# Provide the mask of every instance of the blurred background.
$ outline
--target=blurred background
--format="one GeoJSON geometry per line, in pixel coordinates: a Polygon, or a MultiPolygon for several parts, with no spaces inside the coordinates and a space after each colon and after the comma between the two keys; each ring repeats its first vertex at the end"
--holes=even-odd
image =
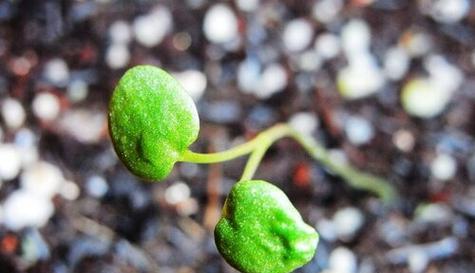
{"type": "Polygon", "coordinates": [[[436,272],[475,273],[475,3],[471,0],[250,0],[216,1],[199,0],[137,1],[101,0],[92,1],[6,0],[0,5],[0,273],[25,272],[130,272],[193,273],[236,272],[226,264],[217,252],[212,235],[224,199],[243,169],[245,158],[214,165],[178,164],[169,178],[159,183],[146,183],[132,176],[118,160],[112,148],[107,131],[107,103],[117,81],[127,68],[139,64],[153,64],[168,70],[180,80],[197,104],[201,120],[200,136],[192,150],[203,152],[220,151],[242,142],[278,122],[289,121],[296,127],[311,134],[328,148],[337,160],[346,160],[360,169],[387,178],[399,191],[401,199],[395,207],[385,208],[375,196],[353,189],[315,162],[292,140],[280,140],[267,154],[255,177],[273,182],[285,191],[306,220],[320,232],[321,240],[316,257],[298,272],[357,273],[436,272]]]}

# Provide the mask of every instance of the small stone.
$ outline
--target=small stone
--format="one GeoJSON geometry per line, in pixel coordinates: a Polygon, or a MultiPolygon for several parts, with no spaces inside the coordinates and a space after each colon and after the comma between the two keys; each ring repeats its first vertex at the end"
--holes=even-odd
{"type": "Polygon", "coordinates": [[[208,40],[214,43],[225,43],[230,42],[235,39],[238,35],[238,22],[234,12],[230,9],[228,5],[224,4],[216,4],[207,10],[205,15],[203,25],[203,31],[205,35],[208,40]]]}
{"type": "Polygon", "coordinates": [[[401,93],[401,99],[402,105],[406,112],[414,116],[421,118],[432,118],[442,113],[450,101],[452,96],[452,92],[439,86],[433,80],[424,78],[416,78],[409,81],[405,84],[401,93]]]}
{"type": "Polygon", "coordinates": [[[362,212],[358,209],[354,207],[346,207],[338,210],[335,214],[332,219],[335,229],[336,234],[340,240],[345,241],[349,241],[353,239],[356,233],[360,230],[364,223],[364,216],[362,212]]]}
{"type": "Polygon", "coordinates": [[[408,261],[409,268],[412,273],[420,273],[425,272],[426,269],[430,261],[428,255],[424,252],[420,250],[415,250],[411,252],[409,256],[408,261]]]}
{"type": "Polygon", "coordinates": [[[416,215],[416,221],[429,224],[447,224],[452,222],[453,216],[453,212],[449,206],[441,203],[432,203],[428,204],[425,204],[418,206],[415,213],[416,215]]]}
{"type": "Polygon", "coordinates": [[[236,3],[239,9],[246,12],[251,12],[255,10],[259,7],[260,1],[261,0],[237,0],[236,3]]]}
{"type": "Polygon", "coordinates": [[[341,35],[342,47],[347,55],[352,55],[357,54],[361,52],[366,52],[370,47],[371,34],[370,29],[366,22],[360,19],[353,19],[344,25],[341,31],[341,35]]]}
{"type": "Polygon", "coordinates": [[[308,71],[310,72],[319,70],[323,62],[322,58],[316,51],[312,50],[307,50],[298,56],[298,65],[300,70],[304,71],[308,71]]]}
{"type": "Polygon", "coordinates": [[[329,262],[329,268],[331,272],[338,273],[357,273],[357,260],[355,255],[352,251],[347,248],[343,247],[338,247],[330,253],[328,264],[329,262]]]}
{"type": "Polygon", "coordinates": [[[326,241],[333,242],[337,239],[337,235],[335,230],[334,222],[331,220],[323,218],[323,219],[318,220],[316,227],[319,233],[326,241]]]}
{"type": "Polygon", "coordinates": [[[420,31],[409,30],[404,33],[403,34],[400,39],[400,45],[409,55],[411,57],[415,58],[420,57],[428,53],[432,49],[433,45],[433,41],[429,34],[424,32],[420,31]]]}
{"type": "Polygon", "coordinates": [[[59,191],[59,194],[64,198],[67,200],[73,201],[77,199],[78,198],[80,194],[80,190],[77,184],[71,181],[65,181],[62,185],[59,191]]]}
{"type": "Polygon", "coordinates": [[[92,196],[97,198],[101,198],[108,192],[109,188],[109,187],[106,180],[103,176],[98,175],[94,175],[90,177],[89,177],[86,182],[86,190],[88,194],[92,196]]]}
{"type": "Polygon", "coordinates": [[[20,102],[18,100],[10,98],[7,98],[3,101],[1,109],[2,116],[6,126],[11,129],[17,129],[22,126],[25,121],[26,117],[26,114],[24,109],[20,102]]]}
{"type": "Polygon", "coordinates": [[[126,44],[124,44],[114,43],[107,48],[106,57],[106,62],[110,68],[114,69],[118,69],[123,68],[129,63],[130,57],[130,53],[128,48],[126,44]]]}
{"type": "Polygon", "coordinates": [[[315,44],[315,49],[320,56],[324,59],[329,59],[337,57],[340,52],[341,42],[339,37],[338,36],[331,33],[324,33],[319,35],[316,39],[315,44]]]}
{"type": "Polygon", "coordinates": [[[67,134],[73,137],[80,142],[85,143],[95,143],[99,141],[104,131],[105,125],[107,120],[104,112],[98,111],[91,111],[83,109],[76,109],[65,112],[62,116],[59,122],[59,128],[63,130],[67,134]]]}
{"type": "Polygon", "coordinates": [[[266,67],[263,72],[259,83],[259,87],[256,91],[256,96],[262,99],[269,98],[274,94],[283,90],[287,86],[288,80],[286,71],[283,66],[277,63],[275,63],[266,67]]]}
{"type": "Polygon", "coordinates": [[[192,43],[192,39],[188,32],[180,32],[173,35],[173,44],[176,49],[180,51],[185,51],[190,47],[192,43]]]}
{"type": "Polygon", "coordinates": [[[70,101],[74,103],[80,102],[84,100],[87,96],[89,91],[88,89],[88,85],[85,81],[80,79],[75,79],[77,80],[72,80],[68,86],[67,91],[67,95],[70,101]]]}
{"type": "Polygon", "coordinates": [[[406,74],[409,68],[410,63],[410,59],[406,51],[399,47],[391,47],[386,53],[384,59],[384,71],[387,78],[396,81],[402,79],[406,74]]]}
{"type": "Polygon", "coordinates": [[[298,131],[303,134],[310,136],[314,133],[317,128],[319,124],[318,120],[316,119],[315,114],[308,112],[300,112],[291,116],[289,121],[289,125],[294,129],[298,131]]]}
{"type": "Polygon", "coordinates": [[[132,38],[132,33],[130,25],[125,21],[121,20],[117,21],[115,21],[109,28],[109,35],[112,41],[112,43],[116,43],[125,44],[130,42],[132,38]]]}
{"type": "Polygon", "coordinates": [[[415,144],[415,139],[413,134],[409,131],[402,129],[400,129],[393,134],[393,142],[398,149],[404,152],[411,152],[415,144]]]}
{"type": "Polygon", "coordinates": [[[159,6],[147,14],[136,17],[133,23],[133,30],[135,37],[138,42],[144,46],[149,47],[153,47],[161,43],[165,36],[169,33],[173,26],[172,16],[168,8],[164,6],[159,6]]]}
{"type": "Polygon", "coordinates": [[[32,106],[32,110],[36,117],[42,120],[46,121],[50,121],[56,119],[60,112],[60,106],[59,99],[54,95],[48,92],[43,92],[36,95],[33,101],[32,106]]]}
{"type": "Polygon", "coordinates": [[[438,22],[448,24],[452,24],[460,21],[464,18],[469,14],[471,5],[470,0],[431,0],[430,6],[430,10],[429,12],[432,18],[438,22]]]}
{"type": "Polygon", "coordinates": [[[54,58],[49,61],[45,64],[44,73],[45,78],[51,83],[59,87],[65,87],[67,84],[69,80],[70,74],[68,66],[64,60],[59,58],[54,58]]]}
{"type": "Polygon", "coordinates": [[[424,59],[424,65],[425,69],[429,72],[431,80],[440,88],[442,88],[450,92],[456,91],[462,84],[464,79],[463,73],[461,69],[454,65],[449,63],[443,56],[439,55],[430,55],[424,59]]]}
{"type": "Polygon", "coordinates": [[[345,98],[351,100],[363,98],[371,95],[381,90],[385,83],[385,79],[381,69],[377,66],[375,58],[367,52],[363,53],[357,53],[356,55],[352,55],[349,59],[349,65],[338,72],[337,79],[337,85],[339,93],[345,98]]]}
{"type": "Polygon", "coordinates": [[[260,78],[261,73],[261,64],[257,60],[252,58],[248,58],[239,64],[237,71],[237,83],[241,91],[245,93],[252,93],[258,86],[260,78]]]}
{"type": "Polygon", "coordinates": [[[37,229],[29,229],[23,237],[22,244],[22,258],[27,261],[33,264],[40,260],[47,260],[50,256],[49,246],[44,239],[41,234],[37,229]]]}
{"type": "Polygon", "coordinates": [[[373,138],[374,134],[374,129],[371,123],[367,120],[361,117],[355,116],[351,116],[346,120],[345,125],[345,132],[348,139],[352,144],[358,145],[362,145],[367,143],[373,138]]]}
{"type": "Polygon", "coordinates": [[[201,72],[197,70],[187,70],[171,74],[178,80],[187,92],[193,99],[196,103],[201,98],[205,91],[207,86],[207,80],[205,75],[201,72]]]}
{"type": "Polygon", "coordinates": [[[15,178],[19,174],[21,167],[21,155],[19,151],[15,145],[9,144],[0,144],[0,180],[10,180],[15,178]]]}
{"type": "Polygon", "coordinates": [[[455,175],[457,170],[457,164],[454,158],[451,156],[447,154],[438,154],[431,164],[431,172],[433,177],[439,180],[445,181],[448,180],[452,179],[455,175]]]}
{"type": "Polygon", "coordinates": [[[307,20],[303,19],[295,19],[286,24],[282,36],[284,45],[286,49],[292,52],[296,52],[301,51],[308,47],[313,37],[313,28],[311,24],[307,20]]]}
{"type": "Polygon", "coordinates": [[[320,0],[315,3],[312,10],[313,11],[313,15],[316,20],[321,22],[324,23],[329,23],[336,19],[338,15],[343,7],[344,3],[343,0],[320,0]]]}
{"type": "Polygon", "coordinates": [[[53,205],[49,199],[43,196],[35,194],[36,193],[23,189],[15,191],[8,196],[3,205],[3,221],[6,227],[13,230],[19,230],[26,227],[40,227],[44,226],[52,215],[53,215],[54,209],[53,205]]]}
{"type": "Polygon", "coordinates": [[[63,175],[60,169],[56,166],[50,163],[44,161],[40,161],[28,167],[22,174],[20,178],[20,182],[23,189],[27,190],[39,195],[49,198],[53,197],[57,193],[58,193],[64,181],[63,175]]]}
{"type": "Polygon", "coordinates": [[[168,203],[172,205],[176,205],[189,199],[191,195],[191,191],[189,187],[186,183],[182,182],[176,182],[166,189],[165,194],[165,199],[168,203]]]}

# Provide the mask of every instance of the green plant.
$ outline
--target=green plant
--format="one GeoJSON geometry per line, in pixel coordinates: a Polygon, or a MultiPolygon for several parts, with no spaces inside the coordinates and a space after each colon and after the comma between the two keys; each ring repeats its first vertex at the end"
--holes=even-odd
{"type": "Polygon", "coordinates": [[[275,186],[267,182],[252,179],[267,149],[275,142],[284,137],[292,137],[314,158],[335,174],[340,176],[353,187],[375,193],[386,202],[394,200],[396,196],[395,191],[385,180],[369,174],[362,173],[348,165],[335,162],[331,159],[327,151],[312,138],[295,130],[287,124],[278,124],[262,132],[253,139],[246,143],[222,152],[206,154],[189,151],[189,146],[196,140],[199,130],[199,120],[195,105],[177,81],[163,70],[152,66],[137,66],[127,71],[118,84],[111,99],[109,109],[109,127],[115,149],[121,160],[132,173],[147,180],[161,180],[168,175],[176,162],[211,163],[222,162],[250,154],[241,178],[232,189],[225,202],[221,218],[215,229],[215,240],[219,251],[230,264],[245,273],[287,273],[309,262],[314,255],[318,240],[318,234],[313,228],[303,222],[302,218],[283,192],[275,186]]]}

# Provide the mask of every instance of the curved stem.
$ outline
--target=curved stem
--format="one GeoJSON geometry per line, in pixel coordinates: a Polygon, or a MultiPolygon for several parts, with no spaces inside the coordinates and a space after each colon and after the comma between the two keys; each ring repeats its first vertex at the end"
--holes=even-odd
{"type": "Polygon", "coordinates": [[[267,144],[259,147],[255,150],[253,151],[248,160],[240,180],[241,181],[251,180],[255,173],[265,153],[268,149],[271,144],[272,143],[267,144]]]}
{"type": "Polygon", "coordinates": [[[241,180],[247,180],[251,179],[269,146],[276,141],[284,137],[291,137],[295,140],[317,161],[324,165],[328,170],[344,179],[349,185],[355,188],[372,192],[376,194],[385,201],[393,201],[396,197],[396,193],[392,186],[384,179],[368,174],[361,172],[347,164],[338,163],[332,160],[327,150],[312,138],[297,131],[286,124],[278,124],[262,132],[254,139],[246,143],[222,152],[207,154],[195,153],[187,150],[180,161],[198,163],[213,163],[225,161],[241,156],[252,153],[242,175],[241,180]]]}

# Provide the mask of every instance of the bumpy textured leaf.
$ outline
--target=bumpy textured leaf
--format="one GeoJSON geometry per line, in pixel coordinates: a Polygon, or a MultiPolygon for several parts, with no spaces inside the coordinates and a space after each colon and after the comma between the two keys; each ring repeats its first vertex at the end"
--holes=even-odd
{"type": "Polygon", "coordinates": [[[240,181],[234,186],[225,202],[221,218],[215,229],[215,239],[218,249],[227,262],[242,272],[249,273],[288,273],[310,261],[315,253],[319,236],[313,228],[304,223],[300,215],[283,192],[275,186],[267,182],[258,180],[240,181]]]}
{"type": "Polygon", "coordinates": [[[197,111],[193,101],[180,84],[174,78],[164,71],[156,67],[150,66],[137,66],[128,70],[119,82],[112,96],[109,107],[109,128],[115,150],[128,169],[136,175],[149,180],[159,180],[165,178],[170,172],[174,164],[188,147],[192,143],[196,140],[199,130],[199,120],[197,111]]]}

